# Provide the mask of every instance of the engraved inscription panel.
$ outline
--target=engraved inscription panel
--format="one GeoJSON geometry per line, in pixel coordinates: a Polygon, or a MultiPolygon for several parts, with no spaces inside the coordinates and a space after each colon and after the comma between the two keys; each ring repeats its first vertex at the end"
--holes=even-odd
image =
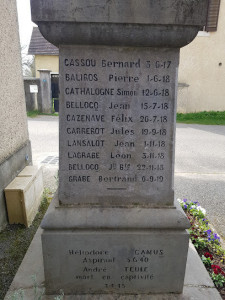
{"type": "Polygon", "coordinates": [[[47,235],[45,238],[48,245],[47,250],[46,262],[48,269],[52,269],[51,275],[46,274],[49,284],[57,290],[61,288],[68,293],[110,293],[114,292],[123,294],[128,293],[153,293],[158,291],[165,292],[172,291],[177,292],[182,289],[184,270],[183,266],[186,260],[187,244],[183,242],[188,240],[188,235],[177,234],[177,232],[165,232],[158,235],[148,232],[147,233],[139,232],[139,234],[125,232],[115,233],[110,232],[106,233],[97,234],[93,232],[72,233],[68,235],[63,232],[55,236],[47,235]],[[58,276],[62,279],[60,281],[56,280],[58,276]],[[56,254],[55,251],[56,246],[58,250],[56,254]],[[57,264],[60,259],[61,265],[57,264]],[[54,256],[50,254],[54,252],[54,256]]]}
{"type": "Polygon", "coordinates": [[[126,205],[138,203],[149,204],[171,204],[173,200],[172,182],[173,180],[174,116],[176,93],[175,85],[178,65],[178,50],[170,49],[94,47],[82,46],[71,47],[65,46],[60,49],[60,66],[61,70],[60,87],[61,98],[60,109],[60,181],[59,193],[60,201],[65,204],[80,203],[105,203],[126,205]]]}

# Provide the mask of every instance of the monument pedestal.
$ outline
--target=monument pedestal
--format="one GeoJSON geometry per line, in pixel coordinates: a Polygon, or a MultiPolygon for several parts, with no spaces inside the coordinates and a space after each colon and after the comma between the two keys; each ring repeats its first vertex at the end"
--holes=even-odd
{"type": "Polygon", "coordinates": [[[177,78],[179,59],[179,48],[191,42],[205,24],[208,0],[170,0],[166,1],[150,0],[111,1],[105,0],[92,1],[88,0],[31,0],[32,20],[37,23],[43,36],[52,43],[59,47],[60,71],[59,193],[42,224],[44,231],[42,240],[43,248],[46,290],[49,294],[56,293],[62,288],[66,294],[121,294],[182,293],[188,245],[188,234],[186,233],[189,223],[181,209],[174,205],[174,194],[173,190],[177,78]]]}
{"type": "Polygon", "coordinates": [[[46,292],[50,294],[57,294],[61,288],[65,294],[84,294],[88,293],[99,294],[109,293],[128,294],[173,293],[182,293],[183,286],[189,237],[185,229],[189,227],[189,222],[179,205],[168,208],[146,208],[139,206],[126,208],[96,207],[63,207],[59,205],[57,196],[52,203],[42,223],[44,230],[42,237],[46,292]]]}

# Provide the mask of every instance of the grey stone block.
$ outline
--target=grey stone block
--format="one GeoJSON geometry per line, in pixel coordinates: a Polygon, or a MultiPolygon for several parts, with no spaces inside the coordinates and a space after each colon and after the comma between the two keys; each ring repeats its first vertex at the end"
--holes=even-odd
{"type": "Polygon", "coordinates": [[[46,289],[48,294],[55,294],[62,288],[66,294],[105,293],[132,294],[165,293],[182,293],[188,245],[188,235],[184,229],[189,227],[189,223],[180,207],[154,209],[150,208],[93,208],[61,207],[57,207],[57,194],[50,207],[42,224],[44,231],[42,237],[46,289]]]}
{"type": "Polygon", "coordinates": [[[45,281],[47,294],[56,294],[61,289],[67,294],[83,294],[88,293],[92,294],[105,293],[132,294],[165,293],[182,293],[188,243],[188,234],[181,232],[165,230],[145,231],[107,231],[103,230],[99,231],[79,231],[75,229],[75,231],[45,231],[42,237],[45,271],[45,281]]]}
{"type": "Polygon", "coordinates": [[[127,24],[134,23],[143,24],[186,25],[204,25],[207,8],[207,0],[195,0],[191,1],[181,0],[167,0],[166,2],[161,0],[157,1],[153,0],[142,0],[140,3],[135,0],[116,0],[112,1],[104,0],[95,0],[95,2],[88,0],[31,0],[31,4],[32,20],[35,22],[45,21],[46,22],[54,22],[101,23],[123,23],[127,24]]]}
{"type": "Polygon", "coordinates": [[[126,48],[120,47],[74,46],[62,46],[60,50],[60,71],[63,75],[60,82],[60,88],[61,94],[60,107],[59,196],[60,204],[93,204],[122,206],[139,204],[150,206],[172,205],[174,200],[173,187],[174,141],[174,118],[176,107],[176,84],[179,55],[179,49],[126,48]]]}
{"type": "Polygon", "coordinates": [[[1,177],[0,186],[0,230],[4,228],[8,222],[6,206],[4,191],[4,189],[26,166],[31,164],[32,163],[32,159],[31,146],[30,141],[27,141],[27,143],[6,160],[0,164],[0,179],[1,177]]]}
{"type": "Polygon", "coordinates": [[[178,229],[180,230],[189,228],[190,224],[179,204],[175,201],[175,205],[167,208],[146,208],[141,206],[131,207],[89,207],[63,206],[59,205],[58,200],[57,191],[55,197],[51,204],[41,224],[42,228],[48,230],[61,230],[59,229],[67,230],[75,228],[81,230],[86,229],[90,230],[94,228],[96,230],[106,229],[108,230],[119,229],[128,230],[163,229],[178,229]]]}
{"type": "Polygon", "coordinates": [[[105,45],[167,47],[181,47],[191,42],[194,38],[199,30],[205,25],[207,9],[207,0],[196,0],[192,1],[180,0],[157,1],[151,0],[146,0],[139,2],[134,0],[130,1],[114,1],[100,0],[93,3],[88,1],[78,0],[74,1],[68,0],[64,1],[40,0],[31,0],[32,20],[39,25],[40,30],[45,38],[57,46],[61,44],[105,45]],[[57,21],[57,26],[54,25],[57,21]]]}

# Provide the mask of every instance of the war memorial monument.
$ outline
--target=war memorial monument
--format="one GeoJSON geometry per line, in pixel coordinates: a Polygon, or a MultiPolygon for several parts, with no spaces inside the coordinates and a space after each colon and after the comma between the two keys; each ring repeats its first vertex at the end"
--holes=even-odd
{"type": "Polygon", "coordinates": [[[61,288],[66,295],[97,294],[139,294],[182,293],[185,271],[189,237],[186,229],[191,225],[175,200],[173,188],[177,82],[180,48],[190,43],[205,24],[208,0],[31,0],[32,19],[38,26],[44,37],[59,48],[60,69],[59,154],[59,190],[42,223],[43,232],[42,239],[46,290],[48,294],[57,294],[61,288]]]}

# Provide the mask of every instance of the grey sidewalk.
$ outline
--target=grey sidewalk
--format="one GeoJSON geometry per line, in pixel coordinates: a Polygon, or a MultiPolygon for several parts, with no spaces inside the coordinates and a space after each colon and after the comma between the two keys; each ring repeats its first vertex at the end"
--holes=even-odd
{"type": "MultiPolygon", "coordinates": [[[[186,198],[192,201],[199,201],[201,206],[206,209],[208,218],[220,235],[225,239],[225,204],[224,206],[225,197],[225,126],[200,125],[188,124],[177,124],[176,135],[175,168],[175,181],[174,185],[176,198],[186,198]]],[[[55,189],[56,187],[54,178],[57,174],[58,165],[49,163],[45,164],[41,163],[49,156],[58,157],[58,117],[48,116],[39,116],[33,119],[28,118],[29,134],[31,140],[34,164],[41,164],[44,168],[44,172],[45,186],[55,189]]]]}
{"type": "Polygon", "coordinates": [[[224,203],[225,199],[225,126],[200,125],[188,124],[177,124],[175,163],[175,196],[182,199],[186,198],[191,201],[199,201],[201,206],[205,208],[210,222],[215,228],[218,234],[225,238],[225,207],[224,203]]]}
{"type": "Polygon", "coordinates": [[[39,166],[43,166],[44,186],[45,188],[49,188],[51,191],[55,191],[57,187],[57,180],[56,180],[58,169],[59,145],[59,137],[58,139],[59,132],[58,117],[54,116],[38,116],[34,118],[28,118],[28,127],[30,140],[31,140],[33,164],[39,166]]]}
{"type": "MultiPolygon", "coordinates": [[[[197,253],[192,244],[190,244],[189,248],[185,279],[183,294],[175,295],[168,294],[154,295],[129,295],[125,296],[113,295],[89,295],[65,296],[63,300],[112,300],[116,299],[123,300],[181,300],[220,300],[222,299],[217,291],[197,253]]],[[[20,289],[23,289],[25,295],[24,300],[34,300],[34,292],[33,283],[31,278],[34,274],[37,279],[37,283],[40,288],[40,293],[44,286],[44,276],[41,243],[41,228],[37,232],[19,269],[4,300],[8,300],[8,297],[20,289]]],[[[55,296],[44,296],[42,300],[53,300],[55,296]]]]}

